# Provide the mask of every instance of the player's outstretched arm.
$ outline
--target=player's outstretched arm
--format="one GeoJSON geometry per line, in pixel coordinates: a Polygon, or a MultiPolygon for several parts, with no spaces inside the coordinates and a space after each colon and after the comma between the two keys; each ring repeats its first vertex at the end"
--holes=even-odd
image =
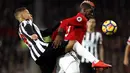
{"type": "Polygon", "coordinates": [[[99,45],[100,51],[99,55],[100,59],[100,60],[104,61],[104,49],[102,44],[99,45]]]}
{"type": "Polygon", "coordinates": [[[48,28],[42,31],[41,29],[40,31],[43,37],[49,36],[52,35],[53,32],[59,27],[60,23],[58,23],[60,22],[56,23],[56,25],[50,28],[48,28]]]}
{"type": "Polygon", "coordinates": [[[128,66],[129,62],[129,60],[128,56],[130,52],[130,45],[127,45],[125,51],[124,60],[123,64],[127,66],[128,66]]]}
{"type": "Polygon", "coordinates": [[[99,48],[99,57],[103,62],[104,60],[104,53],[103,40],[102,35],[99,31],[98,35],[99,33],[99,38],[98,42],[99,48]]]}
{"type": "Polygon", "coordinates": [[[53,42],[53,46],[54,48],[58,48],[58,46],[60,46],[62,41],[64,40],[65,32],[63,28],[58,28],[58,33],[54,41],[53,42]]]}

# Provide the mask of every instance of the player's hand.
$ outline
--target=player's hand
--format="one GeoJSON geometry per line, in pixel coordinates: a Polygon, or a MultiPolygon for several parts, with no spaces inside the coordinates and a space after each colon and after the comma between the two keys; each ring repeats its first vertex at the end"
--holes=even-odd
{"type": "Polygon", "coordinates": [[[129,62],[128,58],[125,58],[123,64],[124,62],[124,65],[128,66],[129,62]]]}
{"type": "Polygon", "coordinates": [[[63,40],[63,37],[59,35],[58,34],[53,42],[53,46],[54,48],[58,48],[58,46],[60,46],[63,40]]]}
{"type": "Polygon", "coordinates": [[[38,38],[37,34],[33,34],[32,36],[31,34],[31,39],[35,40],[39,39],[38,38]]]}

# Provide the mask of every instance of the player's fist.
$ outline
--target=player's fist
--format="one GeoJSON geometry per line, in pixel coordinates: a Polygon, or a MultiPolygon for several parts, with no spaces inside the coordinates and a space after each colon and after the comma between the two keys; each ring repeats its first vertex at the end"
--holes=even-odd
{"type": "Polygon", "coordinates": [[[125,58],[123,64],[127,66],[128,66],[129,62],[128,58],[125,58]]]}
{"type": "Polygon", "coordinates": [[[35,40],[39,39],[38,38],[37,34],[33,34],[32,36],[31,34],[31,39],[35,40]]]}

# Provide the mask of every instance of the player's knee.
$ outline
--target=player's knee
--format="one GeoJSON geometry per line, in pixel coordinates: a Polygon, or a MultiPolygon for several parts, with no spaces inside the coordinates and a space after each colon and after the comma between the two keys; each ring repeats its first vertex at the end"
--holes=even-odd
{"type": "Polygon", "coordinates": [[[77,41],[75,40],[70,40],[66,47],[66,50],[64,51],[68,52],[72,50],[74,45],[77,41]]]}

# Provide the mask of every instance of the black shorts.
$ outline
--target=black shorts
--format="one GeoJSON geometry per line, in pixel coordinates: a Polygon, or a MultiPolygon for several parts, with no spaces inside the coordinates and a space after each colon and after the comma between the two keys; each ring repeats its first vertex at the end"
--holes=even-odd
{"type": "Polygon", "coordinates": [[[62,46],[60,46],[56,49],[54,49],[52,43],[49,43],[49,45],[46,49],[45,52],[40,56],[42,57],[39,57],[36,61],[37,64],[39,65],[42,72],[43,73],[52,73],[56,63],[56,59],[60,56],[65,54],[65,48],[68,43],[68,41],[63,41],[61,45],[62,46]]]}
{"type": "Polygon", "coordinates": [[[96,73],[96,69],[92,68],[92,63],[80,63],[80,73],[96,73]]]}

